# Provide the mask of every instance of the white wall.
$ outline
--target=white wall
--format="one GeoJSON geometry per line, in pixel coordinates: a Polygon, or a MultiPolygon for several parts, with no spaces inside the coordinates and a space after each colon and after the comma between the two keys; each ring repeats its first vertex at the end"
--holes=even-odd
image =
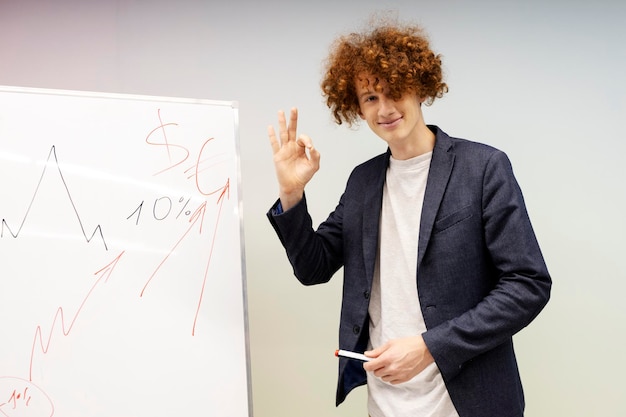
{"type": "Polygon", "coordinates": [[[318,223],[334,208],[352,166],[384,150],[383,143],[364,128],[356,131],[334,126],[319,94],[320,66],[330,42],[338,33],[361,28],[373,11],[384,9],[425,26],[436,50],[443,54],[450,93],[425,111],[425,117],[451,134],[489,143],[506,151],[511,158],[554,281],[552,301],[535,322],[515,338],[526,392],[527,416],[625,416],[623,375],[626,368],[622,355],[626,326],[626,305],[621,298],[626,289],[626,268],[621,260],[626,248],[625,135],[618,127],[626,114],[626,47],[626,3],[617,0],[581,1],[439,1],[407,0],[385,1],[265,1],[153,0],[0,0],[0,85],[7,85],[239,101],[253,401],[255,417],[366,416],[365,389],[356,390],[341,407],[335,410],[336,349],[341,277],[324,286],[304,288],[295,281],[283,252],[264,215],[277,193],[265,126],[275,122],[277,110],[297,106],[301,113],[300,129],[312,136],[322,155],[322,168],[307,190],[314,219],[318,223]]]}

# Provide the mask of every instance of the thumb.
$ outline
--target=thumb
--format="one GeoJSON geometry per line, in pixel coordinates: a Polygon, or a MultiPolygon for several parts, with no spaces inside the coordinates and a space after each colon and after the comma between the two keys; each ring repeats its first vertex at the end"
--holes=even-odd
{"type": "Polygon", "coordinates": [[[366,356],[374,358],[378,357],[381,354],[386,350],[386,346],[384,345],[377,348],[365,351],[364,354],[366,356]]]}

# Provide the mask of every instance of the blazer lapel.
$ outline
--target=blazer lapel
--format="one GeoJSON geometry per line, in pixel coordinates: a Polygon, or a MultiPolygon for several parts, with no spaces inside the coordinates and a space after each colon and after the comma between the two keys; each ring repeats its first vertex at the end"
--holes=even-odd
{"type": "Polygon", "coordinates": [[[377,253],[379,233],[383,186],[389,161],[390,151],[388,150],[384,157],[380,159],[381,163],[376,166],[371,172],[371,175],[364,184],[370,185],[375,184],[372,186],[365,186],[363,190],[364,194],[363,205],[363,252],[366,277],[370,286],[372,281],[377,253]]]}
{"type": "Polygon", "coordinates": [[[452,143],[448,135],[436,127],[430,126],[435,130],[436,136],[436,140],[431,162],[422,210],[418,244],[418,266],[420,265],[428,245],[437,213],[441,202],[453,167],[455,156],[452,147],[452,143]]]}

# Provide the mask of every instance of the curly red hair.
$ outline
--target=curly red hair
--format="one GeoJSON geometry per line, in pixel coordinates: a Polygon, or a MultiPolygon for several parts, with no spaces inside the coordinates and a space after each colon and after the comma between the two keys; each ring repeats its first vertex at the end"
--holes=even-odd
{"type": "Polygon", "coordinates": [[[346,122],[350,125],[359,120],[360,109],[356,89],[356,81],[370,75],[375,78],[374,89],[382,93],[379,80],[385,80],[388,89],[386,93],[393,99],[400,99],[404,94],[413,93],[424,100],[428,106],[437,98],[441,98],[448,90],[447,84],[443,82],[441,56],[434,53],[430,48],[428,39],[420,28],[413,26],[384,25],[363,33],[353,33],[337,38],[327,59],[325,75],[321,84],[323,94],[337,124],[346,122]]]}

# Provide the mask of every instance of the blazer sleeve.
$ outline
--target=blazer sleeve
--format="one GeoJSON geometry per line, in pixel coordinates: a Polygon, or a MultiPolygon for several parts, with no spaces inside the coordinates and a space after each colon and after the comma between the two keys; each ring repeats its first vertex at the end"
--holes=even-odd
{"type": "MultiPolygon", "coordinates": [[[[456,313],[426,331],[423,335],[425,341],[444,377],[449,380],[458,374],[467,362],[510,340],[514,334],[529,324],[543,308],[549,299],[551,280],[532,227],[519,186],[515,178],[508,158],[503,152],[494,151],[486,161],[477,188],[479,197],[477,203],[477,228],[482,227],[482,236],[465,236],[461,245],[480,247],[483,256],[472,256],[446,272],[455,276],[455,282],[474,287],[483,286],[484,294],[465,295],[476,300],[465,301],[472,307],[456,313]]],[[[463,233],[453,235],[448,228],[442,235],[455,236],[457,241],[463,233]]],[[[437,253],[430,253],[431,257],[438,257],[437,253]]],[[[433,231],[433,240],[438,238],[433,231]]],[[[433,258],[433,263],[441,262],[433,258]]]]}
{"type": "Polygon", "coordinates": [[[283,212],[277,210],[279,202],[278,200],[267,213],[268,218],[284,247],[288,258],[292,266],[294,274],[303,285],[313,285],[328,282],[334,274],[343,264],[343,249],[341,227],[343,197],[336,209],[322,225],[315,231],[312,226],[312,220],[309,214],[305,195],[297,205],[283,212]]]}

